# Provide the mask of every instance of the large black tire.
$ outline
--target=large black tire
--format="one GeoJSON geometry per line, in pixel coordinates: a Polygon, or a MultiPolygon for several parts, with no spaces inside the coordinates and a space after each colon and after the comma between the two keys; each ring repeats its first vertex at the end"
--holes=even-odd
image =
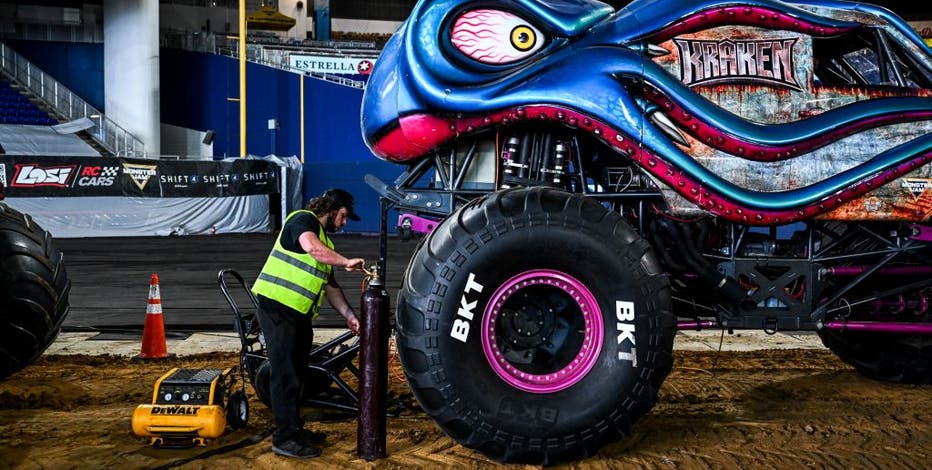
{"type": "Polygon", "coordinates": [[[28,217],[0,202],[0,380],[20,370],[38,358],[56,338],[69,309],[68,296],[70,285],[61,254],[53,245],[51,236],[28,217]]]}
{"type": "Polygon", "coordinates": [[[407,267],[397,311],[397,340],[399,355],[413,393],[426,412],[456,441],[500,461],[546,464],[589,456],[604,444],[629,434],[631,425],[654,406],[660,386],[671,369],[675,320],[671,308],[669,285],[647,242],[638,236],[625,220],[592,200],[553,189],[533,188],[490,194],[463,207],[424,239],[407,267]],[[622,331],[631,329],[633,343],[622,331]]]}
{"type": "Polygon", "coordinates": [[[910,384],[932,384],[932,337],[845,331],[846,332],[820,330],[819,335],[824,345],[846,363],[854,367],[858,372],[867,377],[878,380],[910,384]]]}

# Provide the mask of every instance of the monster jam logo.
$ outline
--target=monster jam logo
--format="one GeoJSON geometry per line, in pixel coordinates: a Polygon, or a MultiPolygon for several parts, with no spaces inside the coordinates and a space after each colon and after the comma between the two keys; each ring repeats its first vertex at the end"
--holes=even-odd
{"type": "Polygon", "coordinates": [[[156,165],[148,165],[123,163],[124,173],[129,176],[140,190],[143,190],[151,177],[157,174],[156,165]]]}
{"type": "Polygon", "coordinates": [[[711,40],[673,39],[679,50],[682,83],[691,86],[727,82],[740,82],[761,83],[788,87],[795,90],[802,90],[794,75],[793,47],[799,38],[784,38],[768,40],[739,40],[725,39],[715,41],[711,40]]]}
{"type": "Polygon", "coordinates": [[[932,187],[932,179],[906,178],[902,180],[902,185],[905,189],[909,190],[915,199],[919,199],[925,190],[932,187]]]}

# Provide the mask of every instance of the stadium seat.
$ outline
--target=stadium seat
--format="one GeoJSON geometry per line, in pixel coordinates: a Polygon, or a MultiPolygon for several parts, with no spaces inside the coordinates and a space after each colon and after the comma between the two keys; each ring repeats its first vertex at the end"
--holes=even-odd
{"type": "Polygon", "coordinates": [[[11,86],[6,79],[0,78],[0,124],[52,125],[58,124],[57,120],[53,119],[25,96],[11,86]]]}

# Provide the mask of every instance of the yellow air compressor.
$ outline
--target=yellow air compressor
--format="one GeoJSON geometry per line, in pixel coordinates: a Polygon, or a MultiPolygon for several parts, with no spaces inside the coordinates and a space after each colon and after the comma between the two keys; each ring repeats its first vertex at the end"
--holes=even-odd
{"type": "Polygon", "coordinates": [[[235,384],[234,368],[220,369],[187,369],[173,368],[159,378],[155,384],[151,404],[140,405],[135,409],[132,420],[133,431],[137,436],[150,438],[150,444],[156,447],[179,448],[207,445],[208,440],[220,437],[228,424],[235,429],[245,427],[248,417],[248,402],[244,390],[232,391],[235,384]]]}

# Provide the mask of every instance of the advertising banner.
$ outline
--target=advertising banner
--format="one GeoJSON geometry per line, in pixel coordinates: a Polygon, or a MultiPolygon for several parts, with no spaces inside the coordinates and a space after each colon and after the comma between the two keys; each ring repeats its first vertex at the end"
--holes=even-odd
{"type": "Polygon", "coordinates": [[[6,197],[76,197],[99,196],[162,197],[219,197],[279,193],[279,167],[273,163],[261,160],[240,159],[233,161],[200,161],[154,160],[98,157],[7,157],[0,164],[0,181],[6,189],[6,197]]]}
{"type": "Polygon", "coordinates": [[[234,161],[215,162],[209,161],[163,161],[158,168],[158,183],[163,197],[199,197],[210,196],[214,197],[265,194],[278,192],[278,166],[264,161],[256,160],[239,159],[234,161]]]}
{"type": "Polygon", "coordinates": [[[292,69],[302,71],[330,74],[369,75],[376,59],[304,55],[291,55],[289,59],[289,64],[292,69]]]}

